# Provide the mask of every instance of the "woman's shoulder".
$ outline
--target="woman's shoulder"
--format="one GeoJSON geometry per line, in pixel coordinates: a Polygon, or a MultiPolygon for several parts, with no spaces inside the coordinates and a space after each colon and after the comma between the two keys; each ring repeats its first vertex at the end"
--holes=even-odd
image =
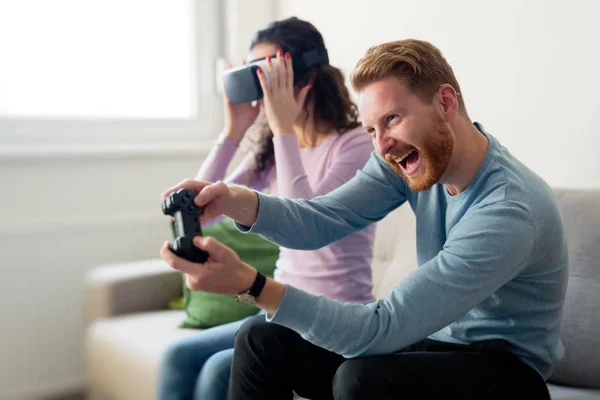
{"type": "Polygon", "coordinates": [[[342,133],[340,133],[340,136],[353,137],[365,137],[369,139],[370,138],[366,131],[362,125],[358,124],[357,126],[346,131],[342,133]]]}
{"type": "Polygon", "coordinates": [[[338,136],[335,142],[335,148],[338,149],[342,148],[346,149],[348,148],[359,147],[371,151],[373,148],[372,141],[371,137],[367,134],[366,130],[360,125],[347,131],[342,133],[337,132],[338,136]]]}

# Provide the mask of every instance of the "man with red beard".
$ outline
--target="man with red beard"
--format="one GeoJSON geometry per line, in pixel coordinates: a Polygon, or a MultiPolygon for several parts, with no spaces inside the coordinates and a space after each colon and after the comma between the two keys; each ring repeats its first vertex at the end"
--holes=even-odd
{"type": "MultiPolygon", "coordinates": [[[[187,273],[193,289],[237,295],[240,302],[254,302],[268,313],[245,323],[237,334],[229,394],[231,399],[291,399],[292,391],[312,399],[405,399],[426,398],[463,399],[550,398],[544,381],[563,354],[559,331],[567,280],[567,246],[557,202],[550,187],[479,125],[470,121],[455,74],[438,49],[425,41],[401,40],[370,48],[353,71],[352,84],[360,94],[359,109],[364,127],[372,137],[376,152],[351,181],[326,195],[309,200],[279,198],[222,183],[185,181],[162,194],[184,187],[200,192],[194,202],[205,207],[202,220],[224,214],[235,220],[241,230],[258,233],[281,246],[298,249],[317,249],[379,220],[408,200],[417,218],[417,251],[419,268],[395,286],[387,297],[371,304],[342,304],[266,279],[239,259],[234,252],[211,239],[198,237],[194,244],[211,254],[206,264],[195,264],[179,258],[163,246],[160,254],[172,267],[187,273]]],[[[277,96],[277,91],[263,88],[266,96],[277,96]]]]}

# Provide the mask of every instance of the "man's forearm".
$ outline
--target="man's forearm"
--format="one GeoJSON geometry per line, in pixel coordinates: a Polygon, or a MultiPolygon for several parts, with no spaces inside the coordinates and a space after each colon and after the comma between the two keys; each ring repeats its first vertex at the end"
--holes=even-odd
{"type": "Polygon", "coordinates": [[[224,213],[226,216],[243,225],[249,227],[253,225],[256,221],[258,213],[258,196],[254,191],[244,186],[238,185],[230,185],[229,188],[231,196],[230,201],[224,213]]]}
{"type": "MultiPolygon", "coordinates": [[[[252,226],[256,221],[258,213],[258,196],[254,191],[239,185],[230,185],[230,191],[232,200],[225,215],[237,222],[248,227],[252,226]]],[[[257,305],[271,315],[277,310],[285,292],[285,285],[268,278],[266,284],[257,300],[257,305]]]]}

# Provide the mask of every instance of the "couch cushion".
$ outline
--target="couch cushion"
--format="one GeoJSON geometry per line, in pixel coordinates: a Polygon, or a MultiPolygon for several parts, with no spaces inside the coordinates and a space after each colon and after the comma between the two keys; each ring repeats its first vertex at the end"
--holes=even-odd
{"type": "MultiPolygon", "coordinates": [[[[253,306],[249,306],[236,301],[235,297],[230,295],[210,293],[198,290],[189,290],[185,284],[185,278],[182,273],[183,279],[184,307],[187,316],[181,326],[187,328],[208,328],[240,320],[258,313],[259,309],[253,306]]],[[[265,275],[272,278],[280,251],[278,246],[255,234],[244,234],[239,231],[231,219],[227,218],[202,229],[204,236],[211,236],[223,244],[234,250],[242,261],[252,266],[265,275]]]]}
{"type": "Polygon", "coordinates": [[[548,387],[550,394],[552,400],[600,400],[600,390],[588,389],[583,389],[549,384],[548,387]]]}
{"type": "MultiPolygon", "coordinates": [[[[594,350],[600,348],[600,253],[600,191],[557,190],[562,215],[568,237],[570,267],[568,287],[561,330],[561,337],[566,349],[565,357],[557,365],[550,380],[560,384],[600,388],[600,358],[594,350]]],[[[374,252],[373,269],[374,295],[378,298],[385,296],[398,281],[410,273],[416,266],[415,219],[409,205],[405,204],[378,223],[374,252]]]]}
{"type": "Polygon", "coordinates": [[[372,264],[373,282],[374,287],[373,293],[376,298],[381,298],[388,294],[398,281],[408,275],[417,267],[416,250],[416,220],[409,203],[405,204],[392,212],[377,224],[374,247],[374,255],[372,264]]]}
{"type": "Polygon", "coordinates": [[[170,310],[135,314],[96,321],[90,326],[86,340],[86,360],[88,376],[91,386],[112,400],[129,400],[133,399],[146,400],[151,400],[155,398],[158,369],[161,356],[169,344],[181,338],[197,334],[199,330],[177,328],[185,316],[184,311],[177,311],[170,310]]]}
{"type": "Polygon", "coordinates": [[[550,380],[562,384],[595,388],[600,388],[600,357],[598,351],[600,347],[600,191],[591,192],[581,191],[557,191],[561,207],[561,211],[568,237],[569,257],[569,279],[561,329],[561,338],[565,346],[565,356],[556,366],[550,380]]]}

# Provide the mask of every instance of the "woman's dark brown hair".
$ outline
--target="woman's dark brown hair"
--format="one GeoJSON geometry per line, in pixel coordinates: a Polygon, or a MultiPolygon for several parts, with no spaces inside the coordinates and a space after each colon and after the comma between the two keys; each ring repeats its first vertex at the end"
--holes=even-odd
{"type": "MultiPolygon", "coordinates": [[[[340,70],[330,65],[320,65],[295,75],[295,79],[300,88],[312,82],[313,87],[308,94],[304,105],[305,109],[310,102],[314,100],[314,114],[315,128],[319,131],[325,131],[332,128],[342,133],[359,126],[357,106],[352,102],[347,88],[344,83],[344,77],[340,70]]],[[[310,23],[294,17],[274,22],[256,33],[250,44],[250,49],[261,43],[269,43],[281,48],[282,52],[301,53],[316,48],[321,48],[325,47],[323,38],[319,31],[310,23]]],[[[255,166],[255,172],[262,172],[274,163],[273,135],[269,128],[265,126],[259,140],[259,150],[256,155],[255,166]]]]}

